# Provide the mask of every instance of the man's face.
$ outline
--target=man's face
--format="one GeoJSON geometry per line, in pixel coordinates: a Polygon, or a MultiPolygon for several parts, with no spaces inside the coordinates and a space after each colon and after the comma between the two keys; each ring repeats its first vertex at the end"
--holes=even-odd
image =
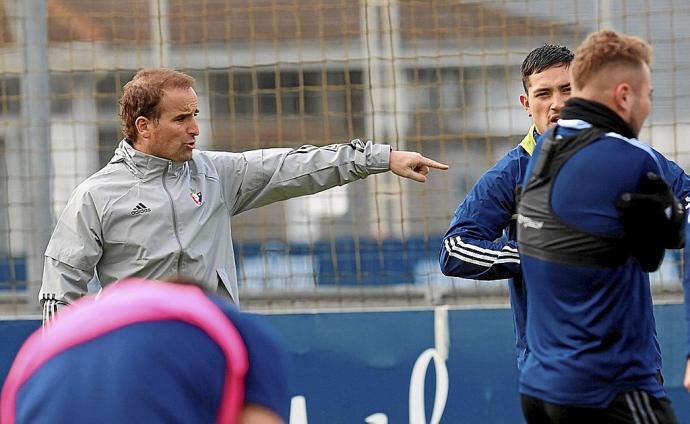
{"type": "Polygon", "coordinates": [[[568,67],[564,65],[560,65],[554,67],[548,68],[541,72],[533,74],[528,77],[527,88],[527,94],[520,95],[520,101],[524,108],[532,119],[538,132],[542,134],[550,127],[555,125],[556,121],[560,118],[560,112],[566,101],[570,98],[571,92],[570,76],[568,67]]]}
{"type": "Polygon", "coordinates": [[[651,76],[650,67],[644,63],[642,68],[639,72],[639,84],[633,87],[632,94],[629,123],[632,128],[638,136],[644,122],[651,110],[651,99],[652,93],[651,76]]]}
{"type": "Polygon", "coordinates": [[[193,88],[175,88],[165,90],[159,104],[160,116],[159,120],[149,120],[139,117],[145,120],[140,128],[138,124],[139,136],[134,146],[138,150],[151,155],[178,162],[192,159],[192,152],[196,145],[195,137],[199,135],[199,128],[196,118],[198,111],[198,98],[193,88]]]}

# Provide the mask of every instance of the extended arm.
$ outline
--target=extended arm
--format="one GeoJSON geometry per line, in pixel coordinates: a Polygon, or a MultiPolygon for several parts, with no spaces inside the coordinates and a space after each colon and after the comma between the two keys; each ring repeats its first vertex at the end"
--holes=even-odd
{"type": "Polygon", "coordinates": [[[393,170],[397,175],[423,182],[431,167],[443,169],[448,167],[412,152],[391,152],[391,146],[354,140],[348,143],[331,145],[323,147],[303,146],[297,149],[265,149],[246,152],[240,155],[232,155],[214,154],[213,158],[224,175],[226,200],[233,214],[266,205],[278,201],[319,192],[337,186],[365,178],[369,175],[393,170]]]}

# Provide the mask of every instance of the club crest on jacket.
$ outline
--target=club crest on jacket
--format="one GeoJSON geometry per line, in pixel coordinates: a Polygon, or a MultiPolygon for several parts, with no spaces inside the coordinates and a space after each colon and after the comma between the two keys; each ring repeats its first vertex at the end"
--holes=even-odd
{"type": "Polygon", "coordinates": [[[191,192],[190,195],[192,199],[198,207],[199,206],[202,204],[202,193],[200,192],[195,192],[197,193],[191,192]]]}

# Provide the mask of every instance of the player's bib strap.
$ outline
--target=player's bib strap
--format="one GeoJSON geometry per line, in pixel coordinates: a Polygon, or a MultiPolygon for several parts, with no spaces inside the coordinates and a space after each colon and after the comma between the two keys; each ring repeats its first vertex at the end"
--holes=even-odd
{"type": "Polygon", "coordinates": [[[606,131],[600,128],[592,127],[581,130],[575,136],[565,137],[555,135],[557,127],[544,139],[541,152],[529,180],[521,194],[518,206],[517,229],[520,252],[539,259],[566,264],[596,267],[616,267],[622,265],[632,256],[622,237],[612,237],[586,232],[567,224],[554,213],[551,207],[551,196],[555,179],[562,165],[575,154],[587,146],[599,140],[606,131]]]}
{"type": "Polygon", "coordinates": [[[244,381],[248,366],[247,351],[240,334],[224,313],[197,286],[166,283],[140,279],[130,279],[117,283],[117,288],[104,291],[101,296],[84,298],[64,310],[49,331],[42,334],[41,330],[34,333],[21,348],[6,380],[2,393],[0,419],[1,423],[13,423],[16,411],[16,398],[18,390],[41,366],[56,355],[68,349],[128,325],[145,322],[168,320],[178,320],[198,327],[220,346],[226,359],[225,381],[221,404],[217,419],[219,423],[233,422],[239,413],[244,397],[244,381]]]}
{"type": "Polygon", "coordinates": [[[520,247],[520,253],[542,260],[547,261],[570,265],[584,266],[600,268],[611,268],[620,266],[632,259],[628,252],[622,249],[610,249],[599,252],[591,252],[586,255],[579,255],[568,252],[564,253],[556,250],[551,250],[522,244],[520,247]]]}

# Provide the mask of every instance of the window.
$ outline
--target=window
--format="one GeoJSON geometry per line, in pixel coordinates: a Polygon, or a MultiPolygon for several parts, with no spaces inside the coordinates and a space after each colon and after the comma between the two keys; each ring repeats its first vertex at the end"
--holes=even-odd
{"type": "Polygon", "coordinates": [[[361,71],[347,73],[343,70],[330,70],[326,71],[316,70],[262,70],[240,69],[214,73],[209,76],[210,98],[212,115],[216,117],[239,116],[251,117],[255,112],[262,116],[283,116],[324,115],[332,113],[344,113],[349,109],[347,95],[351,96],[350,103],[360,104],[363,97],[363,88],[361,84],[361,71]]]}
{"type": "Polygon", "coordinates": [[[20,92],[20,80],[18,77],[0,78],[0,113],[5,117],[11,114],[18,115],[21,113],[20,92]]]}

